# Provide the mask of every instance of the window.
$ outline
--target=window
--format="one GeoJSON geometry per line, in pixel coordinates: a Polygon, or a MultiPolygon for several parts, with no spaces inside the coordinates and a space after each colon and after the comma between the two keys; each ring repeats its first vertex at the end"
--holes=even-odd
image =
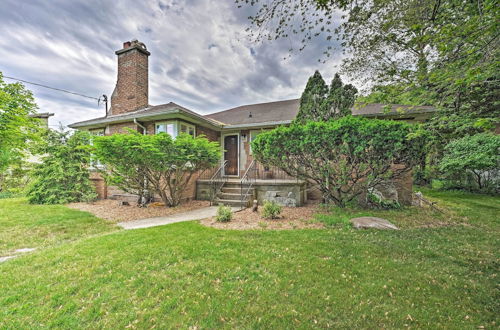
{"type": "Polygon", "coordinates": [[[165,122],[157,122],[155,126],[156,128],[156,134],[164,132],[172,136],[172,137],[176,137],[178,134],[185,133],[192,135],[190,136],[195,136],[195,127],[194,125],[183,122],[177,121],[169,121],[165,122]]]}
{"type": "MultiPolygon", "coordinates": [[[[94,155],[91,155],[91,160],[90,165],[91,169],[99,168],[103,168],[105,166],[97,159],[95,159],[94,155]]],[[[91,135],[96,136],[104,136],[105,134],[105,129],[99,129],[95,130],[91,130],[89,131],[91,135]]],[[[92,139],[91,141],[90,139],[90,144],[93,145],[92,139]]]]}
{"type": "Polygon", "coordinates": [[[177,137],[176,122],[159,122],[161,123],[156,123],[156,134],[163,133],[161,132],[166,133],[173,137],[177,137]]]}
{"type": "Polygon", "coordinates": [[[185,123],[181,122],[179,125],[180,125],[180,133],[186,133],[194,137],[195,135],[195,127],[192,125],[185,123]]]}

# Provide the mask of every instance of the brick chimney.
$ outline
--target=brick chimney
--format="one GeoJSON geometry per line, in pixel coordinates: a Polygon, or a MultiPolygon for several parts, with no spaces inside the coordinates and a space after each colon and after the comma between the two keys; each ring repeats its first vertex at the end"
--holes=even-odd
{"type": "Polygon", "coordinates": [[[118,57],[118,69],[117,82],[111,98],[111,106],[109,112],[110,116],[134,111],[148,106],[148,58],[150,54],[145,45],[137,40],[124,42],[123,49],[114,52],[118,57]]]}

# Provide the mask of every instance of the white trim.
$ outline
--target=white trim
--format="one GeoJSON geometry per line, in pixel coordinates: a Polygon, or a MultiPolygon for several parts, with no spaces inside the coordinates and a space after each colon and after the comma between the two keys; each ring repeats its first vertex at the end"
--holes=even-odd
{"type": "Polygon", "coordinates": [[[237,168],[237,175],[227,175],[224,173],[225,169],[223,166],[222,173],[223,176],[232,177],[238,177],[239,179],[240,173],[240,132],[233,132],[231,133],[227,133],[221,134],[221,140],[222,158],[222,162],[224,162],[225,158],[224,140],[226,136],[236,135],[237,137],[237,163],[238,161],[237,168]]]}

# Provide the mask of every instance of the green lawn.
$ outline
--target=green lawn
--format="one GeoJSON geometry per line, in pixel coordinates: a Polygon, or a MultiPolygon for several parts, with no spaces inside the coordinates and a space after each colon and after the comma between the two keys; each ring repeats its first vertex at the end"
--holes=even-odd
{"type": "Polygon", "coordinates": [[[83,212],[58,205],[30,205],[23,199],[18,198],[14,199],[0,199],[0,256],[7,255],[20,248],[41,248],[79,239],[86,236],[99,234],[114,230],[115,226],[86,212],[83,212]]]}
{"type": "MultiPolygon", "coordinates": [[[[454,217],[460,217],[465,224],[426,228],[404,224],[411,219],[412,211],[404,211],[399,218],[396,213],[379,211],[375,215],[386,215],[403,228],[399,231],[358,231],[340,226],[325,230],[265,231],[225,231],[204,227],[194,222],[130,231],[119,231],[55,245],[25,256],[0,264],[0,328],[31,328],[46,327],[69,328],[190,328],[309,328],[313,327],[372,328],[390,327],[459,328],[498,328],[500,305],[498,279],[500,198],[451,192],[446,193],[426,192],[454,210],[454,217]]],[[[47,207],[52,209],[46,216],[82,216],[80,212],[68,210],[62,207],[47,207]]],[[[47,208],[23,205],[22,201],[3,200],[1,206],[13,202],[23,206],[17,217],[32,213],[31,208],[47,208]]],[[[114,229],[94,218],[94,231],[103,233],[114,229]]],[[[341,211],[331,216],[338,217],[361,213],[341,211]]],[[[90,234],[88,230],[79,230],[75,235],[90,234]]]]}

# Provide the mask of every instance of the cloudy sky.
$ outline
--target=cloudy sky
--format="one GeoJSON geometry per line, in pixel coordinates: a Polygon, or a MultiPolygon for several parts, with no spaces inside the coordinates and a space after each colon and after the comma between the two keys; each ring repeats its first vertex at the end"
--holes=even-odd
{"type": "MultiPolygon", "coordinates": [[[[150,51],[150,103],[156,105],[172,101],[201,113],[211,113],[244,104],[272,101],[299,97],[309,76],[318,68],[327,80],[332,77],[340,60],[340,54],[324,64],[318,62],[322,45],[318,39],[302,52],[294,54],[285,61],[290,47],[300,40],[289,39],[271,43],[256,43],[249,39],[245,30],[249,23],[247,18],[252,8],[237,8],[233,0],[123,0],[117,1],[95,0],[0,0],[0,70],[5,75],[73,91],[92,96],[111,95],[116,81],[116,56],[113,51],[120,49],[124,41],[137,39],[145,43],[150,51]]],[[[51,125],[65,124],[101,116],[105,113],[103,107],[98,107],[96,101],[33,86],[27,85],[34,93],[41,112],[54,112],[56,116],[51,118],[51,125]]]]}

